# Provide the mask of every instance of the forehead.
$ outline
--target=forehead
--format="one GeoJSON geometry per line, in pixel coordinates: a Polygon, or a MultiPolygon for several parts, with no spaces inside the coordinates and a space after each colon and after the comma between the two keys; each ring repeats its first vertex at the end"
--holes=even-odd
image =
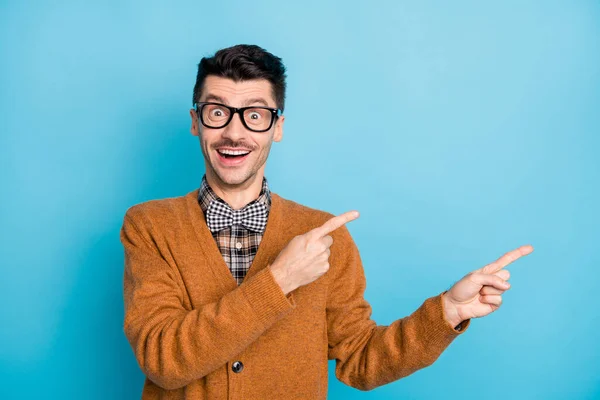
{"type": "Polygon", "coordinates": [[[236,82],[231,79],[210,75],[205,78],[200,101],[204,101],[209,95],[217,96],[227,101],[227,105],[238,106],[245,104],[248,99],[264,99],[270,107],[276,107],[276,103],[273,96],[271,83],[265,79],[256,79],[236,82]]]}

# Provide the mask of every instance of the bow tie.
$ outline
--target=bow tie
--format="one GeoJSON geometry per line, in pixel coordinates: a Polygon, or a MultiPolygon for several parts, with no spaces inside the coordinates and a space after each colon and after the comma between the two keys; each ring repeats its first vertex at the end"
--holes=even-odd
{"type": "Polygon", "coordinates": [[[249,204],[240,210],[234,210],[227,204],[217,201],[212,201],[207,210],[206,216],[208,228],[214,233],[234,225],[242,225],[246,228],[253,231],[260,232],[264,231],[266,225],[268,214],[267,207],[262,203],[258,201],[249,204]]]}

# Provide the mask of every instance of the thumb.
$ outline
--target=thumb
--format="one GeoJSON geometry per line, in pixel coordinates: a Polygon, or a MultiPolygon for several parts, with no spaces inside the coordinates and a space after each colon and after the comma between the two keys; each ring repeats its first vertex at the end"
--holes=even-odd
{"type": "Polygon", "coordinates": [[[470,275],[470,280],[482,286],[491,286],[498,289],[505,290],[509,288],[510,284],[503,279],[498,276],[493,274],[478,273],[474,273],[470,275]]]}

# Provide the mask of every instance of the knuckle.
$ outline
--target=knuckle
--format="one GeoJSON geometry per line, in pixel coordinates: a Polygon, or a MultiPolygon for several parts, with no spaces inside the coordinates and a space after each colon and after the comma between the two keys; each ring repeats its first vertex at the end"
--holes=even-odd
{"type": "Polygon", "coordinates": [[[305,243],[309,242],[310,235],[308,234],[302,234],[304,235],[299,235],[294,237],[292,240],[293,241],[300,243],[305,243]]]}
{"type": "Polygon", "coordinates": [[[312,246],[310,241],[299,241],[298,244],[304,252],[309,252],[312,246]]]}
{"type": "Polygon", "coordinates": [[[465,275],[465,279],[471,280],[472,281],[476,281],[481,275],[481,273],[475,272],[471,271],[473,272],[470,272],[465,275]]]}
{"type": "Polygon", "coordinates": [[[310,248],[315,254],[319,254],[319,255],[324,252],[326,248],[323,244],[319,242],[310,247],[310,248]]]}
{"type": "Polygon", "coordinates": [[[319,250],[322,252],[324,252],[328,250],[329,248],[328,244],[325,242],[320,242],[319,250]]]}

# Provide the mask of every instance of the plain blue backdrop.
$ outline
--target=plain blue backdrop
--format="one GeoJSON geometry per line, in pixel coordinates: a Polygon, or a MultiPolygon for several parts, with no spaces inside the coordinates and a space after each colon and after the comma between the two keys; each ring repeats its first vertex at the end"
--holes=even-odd
{"type": "Polygon", "coordinates": [[[198,187],[205,167],[198,139],[189,133],[189,113],[198,62],[218,49],[240,43],[257,44],[281,57],[289,70],[284,140],[273,145],[265,173],[274,192],[300,203],[337,214],[356,208],[362,216],[348,225],[361,253],[367,279],[366,298],[373,307],[372,319],[383,326],[411,313],[427,298],[446,289],[469,272],[491,262],[519,245],[533,244],[534,252],[510,265],[512,287],[498,312],[477,320],[427,369],[366,393],[338,382],[330,360],[329,393],[331,399],[600,399],[599,203],[600,141],[600,4],[596,1],[410,2],[388,1],[359,2],[205,1],[160,2],[138,1],[2,1],[0,8],[1,255],[0,390],[1,399],[139,399],[144,378],[123,332],[123,251],[118,234],[127,207],[150,199],[179,196],[198,187]]]}

